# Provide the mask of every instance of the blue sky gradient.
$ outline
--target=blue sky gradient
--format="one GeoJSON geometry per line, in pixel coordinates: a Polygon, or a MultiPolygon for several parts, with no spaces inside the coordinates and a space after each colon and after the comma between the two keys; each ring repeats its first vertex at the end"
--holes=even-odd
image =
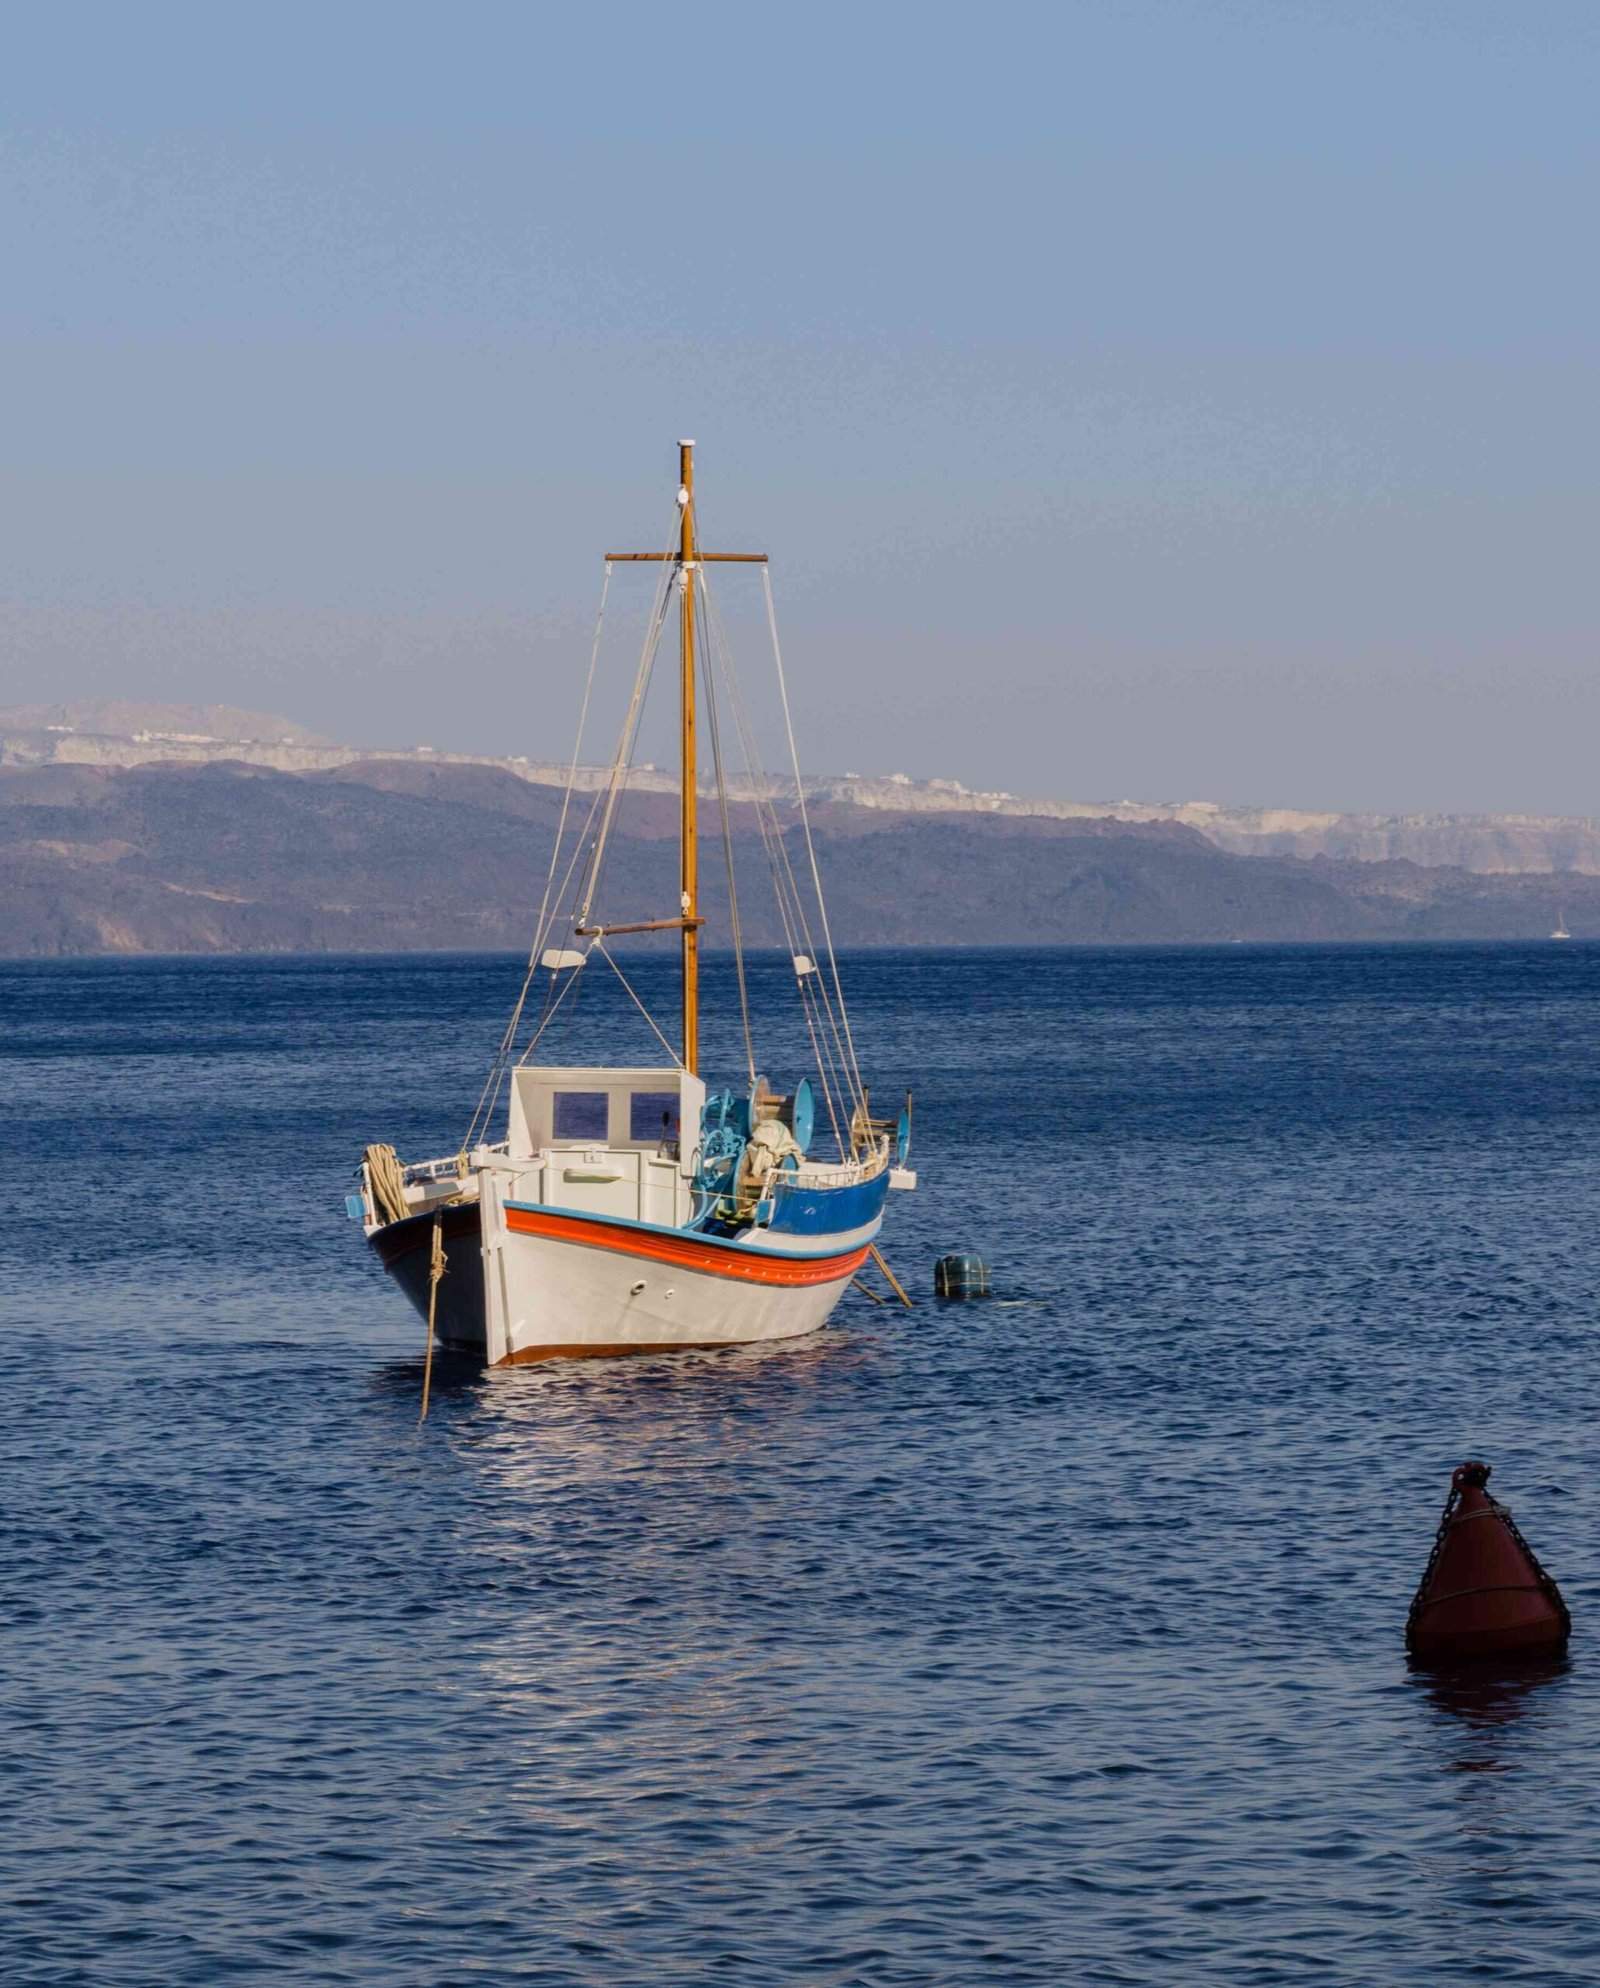
{"type": "Polygon", "coordinates": [[[770,548],[809,765],[946,775],[1015,791],[1354,807],[1598,812],[1596,202],[1600,9],[1466,0],[1071,0],[1053,7],[648,10],[643,8],[62,6],[12,16],[4,78],[0,359],[7,384],[0,703],[79,694],[219,699],[270,709],[348,738],[559,756],[566,749],[605,547],[660,538],[679,433],[698,437],[706,524],[727,543],[770,548]]]}

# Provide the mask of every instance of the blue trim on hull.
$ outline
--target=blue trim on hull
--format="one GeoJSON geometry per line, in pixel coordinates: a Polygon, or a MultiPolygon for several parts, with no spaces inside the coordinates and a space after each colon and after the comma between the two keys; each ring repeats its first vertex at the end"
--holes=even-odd
{"type": "MultiPolygon", "coordinates": [[[[764,1231],[750,1228],[726,1236],[695,1229],[692,1224],[679,1228],[549,1203],[530,1203],[507,1199],[505,1206],[533,1213],[555,1215],[659,1235],[730,1244],[743,1252],[778,1256],[787,1261],[801,1261],[838,1254],[838,1246],[810,1251],[763,1251],[759,1239],[764,1231]]],[[[826,1203],[827,1223],[780,1225],[777,1207],[770,1226],[773,1232],[823,1237],[847,1234],[872,1222],[881,1212],[887,1192],[887,1176],[844,1189],[807,1190],[804,1201],[826,1203]],[[871,1198],[865,1205],[848,1199],[865,1191],[871,1198]],[[866,1212],[854,1216],[851,1209],[862,1204],[866,1212]]]]}
{"type": "Polygon", "coordinates": [[[871,1179],[843,1187],[827,1188],[787,1183],[781,1176],[772,1187],[773,1215],[768,1227],[774,1234],[809,1235],[848,1233],[866,1226],[881,1216],[888,1194],[888,1175],[886,1171],[871,1179]]]}

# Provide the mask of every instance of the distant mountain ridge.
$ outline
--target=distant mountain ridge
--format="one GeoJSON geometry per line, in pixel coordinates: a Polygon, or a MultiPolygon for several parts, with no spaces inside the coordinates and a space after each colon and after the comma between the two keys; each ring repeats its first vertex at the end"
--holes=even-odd
{"type": "MultiPolygon", "coordinates": [[[[285,773],[240,761],[112,767],[59,763],[0,769],[0,955],[40,957],[106,953],[524,948],[530,939],[560,805],[560,791],[492,766],[439,764],[389,757],[307,773],[285,773]]],[[[876,810],[820,800],[811,811],[837,940],[848,945],[1014,945],[1546,937],[1555,912],[1549,879],[1475,875],[1459,868],[1228,854],[1181,822],[876,810]]],[[[620,813],[602,915],[613,920],[658,916],[677,901],[676,802],[670,794],[632,793],[620,813]]],[[[743,924],[752,944],[781,945],[757,837],[742,832],[736,873],[743,924]]],[[[1561,907],[1575,936],[1600,935],[1600,877],[1564,879],[1561,907]]],[[[727,941],[720,861],[705,864],[708,945],[727,941]]],[[[706,807],[701,831],[715,847],[715,808],[706,807]]],[[[735,832],[750,829],[749,809],[734,807],[735,832]]]]}
{"type": "MultiPolygon", "coordinates": [[[[1218,848],[1237,855],[1408,862],[1427,867],[1459,867],[1482,875],[1600,875],[1600,819],[1586,817],[1347,813],[1267,807],[1229,807],[1210,802],[1083,801],[1021,798],[1008,793],[970,790],[957,781],[848,773],[805,777],[807,802],[889,814],[1174,824],[1197,831],[1218,848]]],[[[334,742],[280,717],[218,705],[155,704],[128,700],[80,700],[0,708],[0,768],[68,764],[127,768],[159,762],[201,765],[227,759],[294,773],[330,772],[355,763],[492,768],[539,787],[562,785],[568,774],[563,760],[440,752],[424,747],[379,752],[334,742]]],[[[642,769],[631,778],[636,791],[671,792],[671,775],[642,769]]],[[[579,768],[579,784],[591,788],[606,777],[603,767],[579,768]]],[[[792,782],[777,781],[777,791],[792,796],[792,782]]]]}

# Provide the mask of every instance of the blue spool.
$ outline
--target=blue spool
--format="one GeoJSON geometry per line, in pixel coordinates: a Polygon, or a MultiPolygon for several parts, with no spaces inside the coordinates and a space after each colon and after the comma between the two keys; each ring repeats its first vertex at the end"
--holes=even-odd
{"type": "Polygon", "coordinates": [[[939,1258],[934,1267],[934,1286],[936,1296],[942,1299],[968,1299],[993,1296],[988,1265],[975,1253],[956,1253],[939,1258]]]}
{"type": "Polygon", "coordinates": [[[816,1109],[814,1092],[807,1077],[802,1076],[799,1080],[785,1116],[797,1144],[803,1152],[808,1149],[814,1135],[816,1109]]]}

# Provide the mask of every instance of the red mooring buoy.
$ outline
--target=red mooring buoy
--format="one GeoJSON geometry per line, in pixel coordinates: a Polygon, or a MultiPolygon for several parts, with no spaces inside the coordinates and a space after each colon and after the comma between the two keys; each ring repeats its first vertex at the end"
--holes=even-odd
{"type": "Polygon", "coordinates": [[[1407,1650],[1416,1661],[1432,1664],[1466,1662],[1505,1655],[1534,1656],[1560,1651],[1570,1635],[1570,1616],[1557,1587],[1525,1541],[1507,1509],[1486,1491],[1491,1466],[1470,1460],[1456,1469],[1428,1563],[1405,1624],[1407,1650]]]}

